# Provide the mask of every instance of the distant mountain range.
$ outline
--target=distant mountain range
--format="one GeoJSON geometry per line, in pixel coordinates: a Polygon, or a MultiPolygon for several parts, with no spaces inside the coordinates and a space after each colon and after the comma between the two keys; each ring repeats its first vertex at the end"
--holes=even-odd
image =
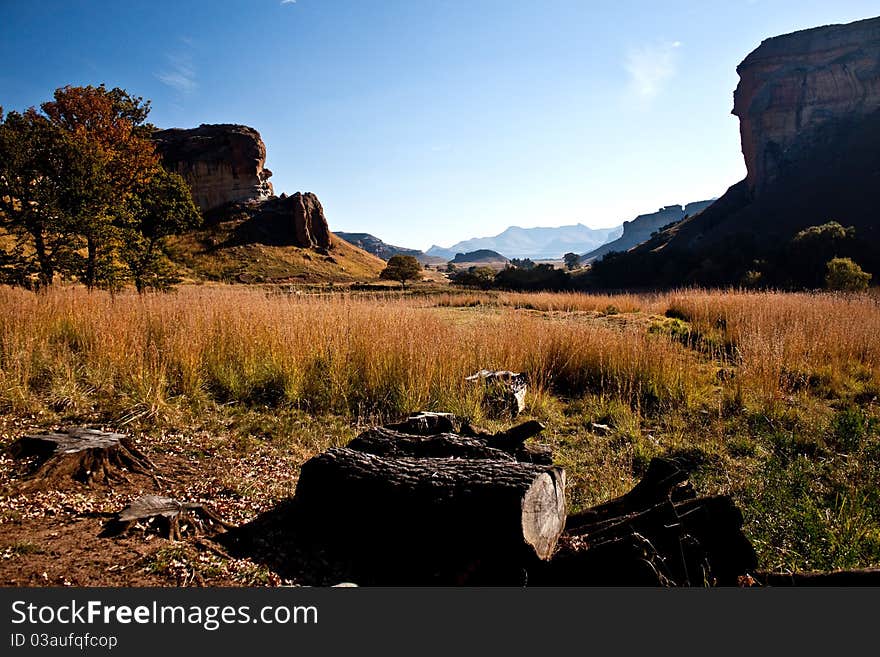
{"type": "Polygon", "coordinates": [[[677,223],[686,217],[691,217],[711,205],[715,199],[689,203],[685,206],[675,205],[663,207],[658,212],[640,215],[631,221],[623,221],[623,234],[615,240],[608,242],[593,250],[582,255],[582,261],[586,263],[599,259],[611,251],[618,252],[626,251],[649,239],[653,233],[673,223],[677,223]]]}
{"type": "Polygon", "coordinates": [[[495,251],[509,258],[558,259],[568,252],[581,253],[594,249],[606,242],[618,238],[622,233],[622,226],[593,229],[581,224],[567,226],[524,228],[513,226],[492,237],[475,238],[462,241],[447,248],[434,245],[428,250],[427,255],[452,260],[459,253],[467,253],[483,249],[495,251]]]}
{"type": "Polygon", "coordinates": [[[391,245],[368,233],[337,232],[333,233],[347,242],[356,246],[386,261],[394,255],[409,255],[414,257],[423,264],[442,264],[448,259],[428,255],[420,250],[391,245]]]}
{"type": "Polygon", "coordinates": [[[335,232],[336,236],[384,260],[398,254],[415,256],[422,264],[461,263],[478,263],[482,261],[503,262],[513,258],[529,258],[533,260],[559,260],[568,252],[583,254],[584,262],[591,262],[612,251],[625,251],[649,239],[653,233],[669,224],[678,222],[687,216],[693,216],[712,204],[713,199],[686,204],[666,206],[654,213],[641,215],[616,227],[592,229],[582,224],[554,227],[523,228],[512,226],[494,237],[474,238],[459,242],[448,248],[435,245],[425,251],[392,245],[369,233],[335,232]]]}

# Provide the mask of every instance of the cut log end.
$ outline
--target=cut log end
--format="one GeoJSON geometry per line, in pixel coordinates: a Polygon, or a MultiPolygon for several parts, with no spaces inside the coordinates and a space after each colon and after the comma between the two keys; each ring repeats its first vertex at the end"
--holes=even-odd
{"type": "Polygon", "coordinates": [[[522,512],[522,520],[523,536],[526,543],[531,546],[540,559],[547,560],[551,558],[565,525],[566,517],[565,492],[565,472],[560,468],[554,468],[538,476],[523,497],[522,512]]]}

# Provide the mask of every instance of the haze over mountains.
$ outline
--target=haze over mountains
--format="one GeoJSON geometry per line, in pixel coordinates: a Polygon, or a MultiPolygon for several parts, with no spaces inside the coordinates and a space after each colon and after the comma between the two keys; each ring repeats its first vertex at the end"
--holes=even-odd
{"type": "Polygon", "coordinates": [[[824,26],[765,40],[737,69],[741,79],[734,96],[734,114],[740,119],[743,154],[749,175],[717,200],[667,206],[616,227],[592,229],[582,224],[557,227],[509,228],[496,236],[468,239],[446,248],[434,246],[426,252],[389,245],[369,233],[340,234],[359,249],[334,239],[317,198],[309,193],[275,197],[265,165],[265,148],[256,131],[243,126],[223,125],[157,132],[155,138],[167,166],[185,177],[200,208],[209,219],[208,233],[189,249],[205,261],[229,255],[219,277],[251,277],[253,268],[242,263],[252,257],[268,281],[311,276],[316,263],[328,270],[321,275],[352,278],[380,271],[382,263],[363,250],[385,259],[397,253],[413,254],[424,263],[451,261],[460,253],[492,251],[505,258],[558,259],[568,252],[580,253],[593,265],[588,282],[595,287],[677,286],[682,284],[727,285],[758,281],[765,285],[794,286],[789,245],[800,230],[834,221],[854,228],[856,239],[845,254],[873,273],[880,270],[880,229],[877,222],[880,169],[880,17],[845,25],[824,26]],[[257,251],[237,255],[245,247],[257,251]],[[270,259],[279,266],[263,266],[270,259]]]}
{"type": "Polygon", "coordinates": [[[558,259],[568,252],[580,253],[594,249],[606,242],[622,235],[622,226],[593,229],[581,224],[567,226],[524,228],[512,226],[495,236],[469,239],[457,243],[447,248],[433,245],[426,254],[452,260],[457,253],[465,253],[485,249],[495,251],[509,258],[558,259]]]}

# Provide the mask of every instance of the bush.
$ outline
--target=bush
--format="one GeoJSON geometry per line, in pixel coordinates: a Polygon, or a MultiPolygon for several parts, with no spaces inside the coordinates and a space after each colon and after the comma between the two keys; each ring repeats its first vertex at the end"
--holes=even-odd
{"type": "Polygon", "coordinates": [[[827,262],[827,272],[825,280],[826,286],[830,290],[855,292],[867,290],[871,279],[871,274],[863,271],[859,265],[849,258],[834,258],[827,262]]]}

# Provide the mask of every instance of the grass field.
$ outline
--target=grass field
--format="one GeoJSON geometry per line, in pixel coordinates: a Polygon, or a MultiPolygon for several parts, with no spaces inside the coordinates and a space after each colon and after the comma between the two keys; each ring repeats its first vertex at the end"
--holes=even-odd
{"type": "MultiPolygon", "coordinates": [[[[292,294],[250,286],[187,286],[169,295],[87,293],[79,288],[58,288],[41,295],[0,287],[0,441],[7,444],[28,430],[84,422],[131,431],[149,452],[185,455],[215,485],[213,498],[202,486],[197,494],[216,503],[219,497],[235,501],[230,511],[241,520],[291,493],[299,464],[318,451],[351,438],[361,426],[422,409],[452,411],[492,428],[496,421],[483,417],[480,392],[463,379],[480,368],[522,370],[530,379],[527,414],[548,424],[544,436],[568,470],[573,510],[628,491],[653,456],[667,455],[692,470],[692,480],[702,493],[731,493],[743,510],[749,534],[766,569],[826,569],[880,564],[880,304],[875,296],[684,291],[647,295],[455,293],[424,295],[292,294]]],[[[19,502],[0,519],[8,527],[22,518],[19,502]]]]}

